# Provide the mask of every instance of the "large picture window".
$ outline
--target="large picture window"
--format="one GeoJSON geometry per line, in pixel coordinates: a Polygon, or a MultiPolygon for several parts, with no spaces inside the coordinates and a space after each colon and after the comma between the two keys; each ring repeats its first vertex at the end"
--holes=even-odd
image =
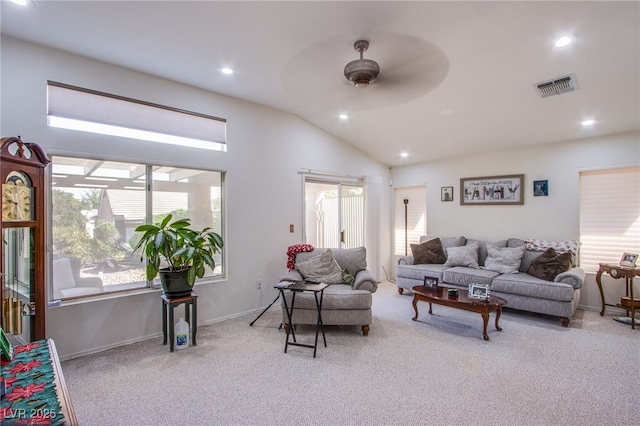
{"type": "MultiPolygon", "coordinates": [[[[140,252],[131,252],[137,241],[135,227],[148,222],[155,223],[170,212],[175,218],[190,218],[195,229],[210,226],[222,236],[222,195],[223,173],[183,168],[59,156],[52,156],[52,281],[52,299],[66,299],[158,285],[145,281],[144,263],[140,261],[140,252]]],[[[215,271],[209,271],[205,278],[219,277],[223,275],[222,255],[217,255],[215,271]]]]}

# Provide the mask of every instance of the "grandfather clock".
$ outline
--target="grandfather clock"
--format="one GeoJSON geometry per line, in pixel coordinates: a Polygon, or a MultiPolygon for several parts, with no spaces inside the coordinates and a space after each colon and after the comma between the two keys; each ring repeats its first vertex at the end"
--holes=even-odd
{"type": "Polygon", "coordinates": [[[0,180],[1,184],[2,210],[0,226],[2,235],[0,270],[2,281],[0,288],[1,310],[0,321],[5,332],[12,334],[19,342],[24,343],[45,338],[46,291],[45,286],[45,230],[44,179],[45,169],[50,162],[43,150],[37,144],[24,142],[17,136],[0,139],[0,180]]]}

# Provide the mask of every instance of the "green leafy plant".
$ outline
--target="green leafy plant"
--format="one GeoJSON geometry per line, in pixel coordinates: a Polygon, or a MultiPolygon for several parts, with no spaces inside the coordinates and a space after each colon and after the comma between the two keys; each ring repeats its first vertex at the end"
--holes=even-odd
{"type": "Polygon", "coordinates": [[[214,255],[223,249],[223,241],[220,235],[215,232],[209,227],[196,231],[191,229],[190,219],[181,219],[171,222],[172,214],[167,214],[160,223],[140,225],[134,230],[142,235],[134,248],[134,252],[142,248],[141,262],[146,254],[148,262],[146,269],[146,276],[149,281],[153,280],[161,270],[161,262],[166,263],[168,270],[173,271],[187,270],[187,282],[192,287],[196,278],[202,278],[205,273],[205,266],[215,269],[214,255]]]}

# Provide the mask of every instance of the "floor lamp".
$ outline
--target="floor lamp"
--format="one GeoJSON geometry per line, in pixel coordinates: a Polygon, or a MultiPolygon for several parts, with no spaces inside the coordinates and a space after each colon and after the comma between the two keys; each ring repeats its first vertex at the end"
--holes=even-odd
{"type": "Polygon", "coordinates": [[[407,246],[408,244],[408,204],[409,200],[405,197],[403,201],[404,203],[404,214],[405,234],[405,256],[409,255],[408,254],[407,246]]]}

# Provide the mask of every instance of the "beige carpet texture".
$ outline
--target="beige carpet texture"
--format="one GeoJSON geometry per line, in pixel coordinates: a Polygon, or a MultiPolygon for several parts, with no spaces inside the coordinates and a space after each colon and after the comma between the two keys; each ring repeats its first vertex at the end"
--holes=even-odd
{"type": "MultiPolygon", "coordinates": [[[[501,333],[495,329],[493,313],[488,328],[489,342],[482,339],[482,320],[480,315],[434,304],[434,315],[428,315],[428,304],[420,302],[418,321],[413,321],[412,294],[399,295],[394,284],[384,281],[373,296],[373,319],[369,336],[362,336],[359,327],[326,327],[327,348],[319,345],[315,359],[311,348],[291,347],[284,354],[285,332],[279,328],[281,315],[276,303],[252,327],[248,324],[261,312],[198,327],[197,346],[170,353],[160,337],[63,362],[62,368],[80,425],[485,425],[637,425],[640,419],[640,330],[615,321],[608,312],[603,318],[597,312],[578,310],[567,329],[562,327],[557,319],[505,309],[500,321],[501,333]]],[[[310,326],[300,326],[297,333],[298,341],[312,342],[315,330],[310,326]]]]}

